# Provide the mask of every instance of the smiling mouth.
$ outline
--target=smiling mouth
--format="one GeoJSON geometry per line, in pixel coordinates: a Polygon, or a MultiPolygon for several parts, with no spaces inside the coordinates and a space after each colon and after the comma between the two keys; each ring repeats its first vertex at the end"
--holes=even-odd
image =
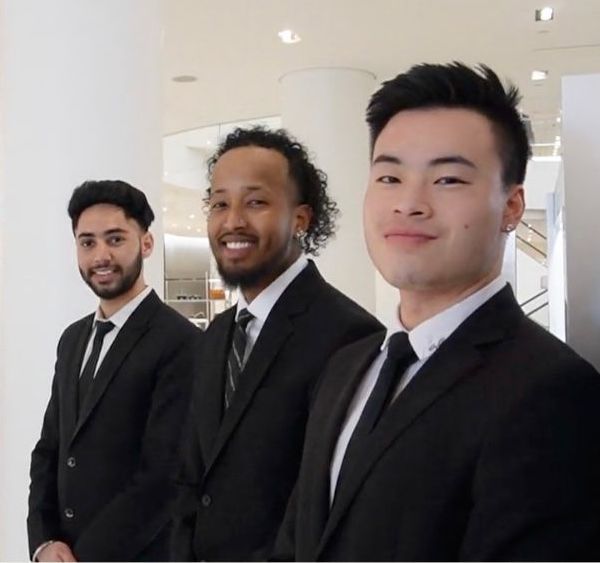
{"type": "Polygon", "coordinates": [[[238,250],[250,248],[254,243],[247,241],[228,241],[224,243],[224,244],[227,249],[234,250],[238,250]]]}
{"type": "Polygon", "coordinates": [[[116,273],[117,272],[117,268],[97,268],[91,270],[92,275],[93,275],[101,279],[106,278],[116,273]]]}

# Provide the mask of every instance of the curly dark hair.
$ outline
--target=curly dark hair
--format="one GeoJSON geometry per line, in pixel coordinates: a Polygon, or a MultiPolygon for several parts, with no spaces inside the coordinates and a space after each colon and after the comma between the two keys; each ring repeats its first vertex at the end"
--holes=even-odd
{"type": "MultiPolygon", "coordinates": [[[[337,205],[329,196],[327,192],[327,175],[310,161],[309,153],[304,146],[283,129],[271,130],[261,126],[255,126],[248,128],[237,128],[228,135],[208,161],[208,173],[210,179],[214,167],[220,157],[230,150],[241,147],[252,146],[275,150],[284,156],[288,162],[290,175],[298,189],[299,203],[308,205],[312,211],[310,223],[305,235],[298,240],[303,251],[309,254],[318,255],[319,251],[334,234],[336,229],[335,220],[339,213],[337,205]]],[[[206,195],[206,202],[210,196],[210,187],[206,195]]]]}
{"type": "Polygon", "coordinates": [[[469,109],[479,113],[490,120],[493,125],[503,166],[503,179],[506,188],[513,183],[523,184],[528,159],[532,155],[526,125],[518,107],[521,97],[516,86],[509,84],[505,87],[494,71],[482,63],[473,69],[458,61],[448,64],[417,64],[404,73],[383,83],[382,87],[372,95],[367,111],[367,122],[370,128],[372,150],[377,138],[392,117],[403,111],[415,109],[440,108],[460,108],[469,109]]]}

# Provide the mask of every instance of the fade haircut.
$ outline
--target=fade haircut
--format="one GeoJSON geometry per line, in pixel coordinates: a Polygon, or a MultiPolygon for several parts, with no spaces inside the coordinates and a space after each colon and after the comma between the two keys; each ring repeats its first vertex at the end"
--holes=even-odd
{"type": "Polygon", "coordinates": [[[400,112],[414,109],[455,108],[472,110],[491,120],[503,168],[502,177],[506,189],[513,184],[520,184],[524,182],[527,162],[531,155],[531,149],[525,124],[517,107],[521,99],[517,86],[509,83],[505,88],[497,75],[488,66],[481,64],[472,69],[459,61],[448,64],[419,64],[383,83],[381,88],[372,96],[367,109],[367,122],[370,128],[371,152],[378,137],[392,117],[400,112]]]}
{"type": "MultiPolygon", "coordinates": [[[[248,128],[237,128],[226,137],[208,161],[208,170],[210,178],[217,161],[227,152],[236,148],[254,146],[274,150],[284,156],[288,163],[289,174],[297,189],[299,206],[305,204],[311,208],[312,214],[309,225],[304,236],[300,238],[298,242],[305,253],[317,255],[319,251],[333,235],[336,229],[335,220],[339,212],[336,204],[329,196],[327,190],[327,175],[311,162],[307,149],[284,129],[270,130],[260,126],[255,126],[248,128]]],[[[206,199],[210,198],[210,187],[206,199]]]]}
{"type": "Polygon", "coordinates": [[[68,205],[68,214],[71,219],[73,232],[76,228],[80,217],[87,208],[99,204],[108,204],[116,206],[122,209],[126,217],[135,220],[143,231],[147,231],[155,217],[144,193],[126,182],[118,180],[102,180],[98,181],[88,180],[74,190],[68,205]]]}

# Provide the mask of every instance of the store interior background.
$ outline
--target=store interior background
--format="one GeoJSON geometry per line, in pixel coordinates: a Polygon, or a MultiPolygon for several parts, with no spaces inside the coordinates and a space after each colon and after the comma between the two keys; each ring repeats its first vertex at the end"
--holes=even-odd
{"type": "Polygon", "coordinates": [[[330,175],[330,189],[343,211],[337,237],[316,261],[327,279],[386,321],[394,312],[398,294],[373,271],[362,240],[361,203],[368,170],[368,137],[363,116],[367,98],[381,82],[419,62],[483,62],[518,85],[523,95],[521,108],[530,123],[534,152],[525,183],[527,210],[524,221],[509,240],[504,272],[528,315],[570,344],[600,370],[600,262],[594,247],[600,236],[600,185],[600,0],[499,0],[495,3],[478,0],[230,0],[222,2],[199,0],[63,0],[0,0],[0,307],[0,560],[26,560],[25,526],[29,455],[37,438],[50,389],[55,350],[60,333],[69,322],[93,310],[96,302],[80,279],[65,205],[74,186],[88,178],[124,178],[146,191],[158,217],[153,229],[158,245],[146,267],[149,281],[166,301],[202,327],[236,298],[218,280],[207,243],[203,199],[207,183],[205,162],[223,136],[237,125],[259,124],[287,128],[309,146],[318,164],[330,175]],[[552,21],[536,21],[536,11],[548,5],[555,11],[552,21]],[[300,36],[300,42],[283,43],[277,33],[290,29],[300,36]],[[533,71],[545,71],[545,79],[533,80],[533,71]]]}

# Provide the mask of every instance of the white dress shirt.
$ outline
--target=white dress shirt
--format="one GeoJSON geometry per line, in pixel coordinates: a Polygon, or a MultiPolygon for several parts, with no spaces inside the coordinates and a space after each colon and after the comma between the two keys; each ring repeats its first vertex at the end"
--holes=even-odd
{"type": "Polygon", "coordinates": [[[264,289],[248,304],[240,290],[236,313],[236,323],[240,312],[245,307],[254,317],[248,324],[246,328],[247,339],[243,362],[245,364],[273,307],[280,297],[290,284],[303,270],[309,264],[307,259],[302,253],[299,258],[286,270],[268,286],[264,289]]]}
{"type": "Polygon", "coordinates": [[[141,303],[152,291],[151,286],[146,288],[109,318],[105,320],[99,308],[96,312],[94,317],[93,326],[84,355],[80,371],[80,376],[91,354],[94,339],[96,331],[96,322],[99,321],[103,322],[110,321],[116,326],[104,336],[101,349],[96,367],[95,376],[100,366],[108,351],[116,339],[119,332],[131,315],[141,303]]]}
{"type": "Polygon", "coordinates": [[[341,467],[348,444],[368,399],[374,387],[386,357],[390,337],[397,332],[408,332],[409,340],[418,359],[406,369],[394,393],[393,400],[403,391],[427,360],[448,337],[477,309],[502,289],[506,283],[504,279],[498,277],[476,292],[445,310],[426,320],[410,331],[405,330],[397,315],[395,322],[388,329],[379,354],[367,371],[350,405],[335,448],[330,468],[330,504],[333,501],[341,467]]]}

